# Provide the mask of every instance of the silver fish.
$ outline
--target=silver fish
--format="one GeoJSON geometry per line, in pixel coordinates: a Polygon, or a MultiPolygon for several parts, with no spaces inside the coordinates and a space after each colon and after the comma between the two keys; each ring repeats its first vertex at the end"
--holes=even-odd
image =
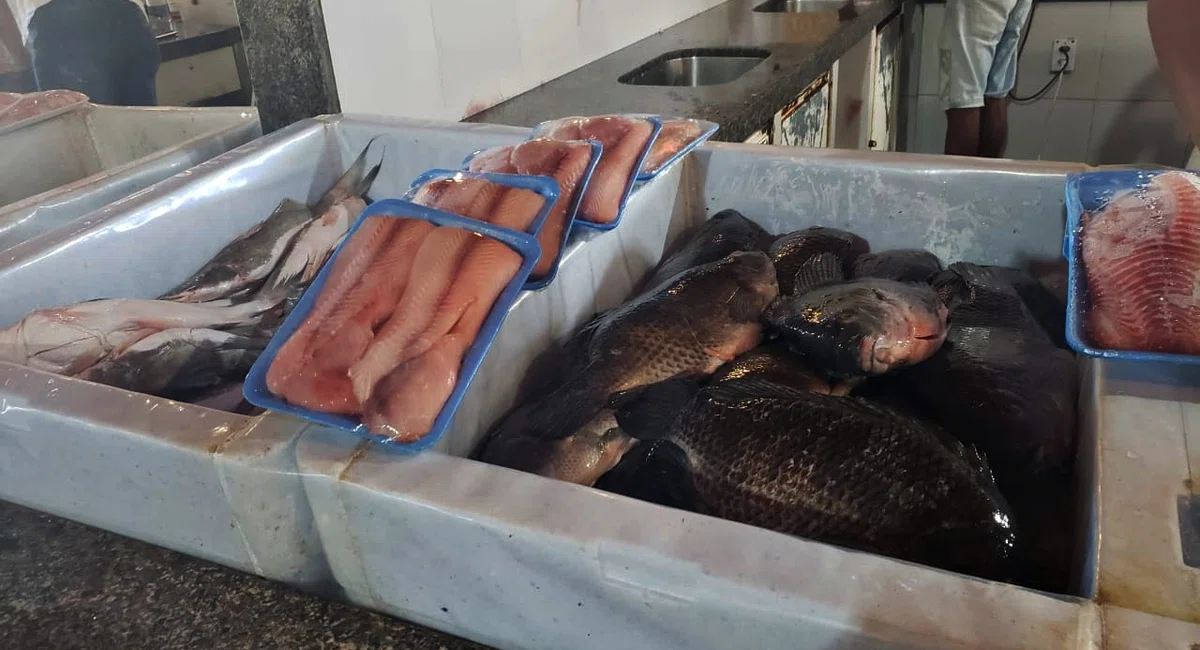
{"type": "Polygon", "coordinates": [[[304,287],[313,280],[322,267],[345,237],[350,227],[366,207],[366,201],[362,198],[380,171],[381,162],[366,172],[366,157],[373,138],[350,167],[314,208],[313,212],[318,216],[296,238],[289,252],[264,284],[263,291],[270,292],[283,288],[304,287]]]}
{"type": "Polygon", "coordinates": [[[119,354],[99,362],[79,376],[85,379],[128,390],[170,398],[212,389],[230,381],[238,381],[243,378],[265,347],[265,341],[207,328],[172,328],[155,333],[130,346],[119,354]]]}
{"type": "Polygon", "coordinates": [[[253,301],[240,304],[225,300],[199,304],[137,299],[105,299],[88,301],[65,307],[35,310],[7,329],[0,330],[0,360],[58,374],[75,375],[113,354],[118,354],[139,341],[162,330],[176,328],[216,328],[247,325],[280,302],[283,295],[261,295],[253,301]]]}
{"type": "Polygon", "coordinates": [[[235,296],[256,289],[258,284],[267,278],[285,256],[296,237],[313,219],[313,213],[307,206],[286,198],[267,219],[241,235],[223,249],[191,277],[159,299],[186,302],[202,302],[235,296]]]}

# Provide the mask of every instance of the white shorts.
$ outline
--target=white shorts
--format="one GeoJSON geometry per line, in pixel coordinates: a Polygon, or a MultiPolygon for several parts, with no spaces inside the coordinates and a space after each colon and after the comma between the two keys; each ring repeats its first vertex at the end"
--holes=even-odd
{"type": "Polygon", "coordinates": [[[1034,0],[947,0],[939,51],[941,100],[945,109],[974,108],[983,106],[985,97],[994,98],[1005,97],[1015,85],[1020,35],[1034,0]]]}

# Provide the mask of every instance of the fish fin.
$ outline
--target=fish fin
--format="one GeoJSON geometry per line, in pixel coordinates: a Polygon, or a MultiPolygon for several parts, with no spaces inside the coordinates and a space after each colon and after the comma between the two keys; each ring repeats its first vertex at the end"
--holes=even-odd
{"type": "Polygon", "coordinates": [[[955,269],[951,268],[942,271],[931,277],[929,281],[943,303],[952,311],[957,307],[970,299],[971,289],[965,278],[955,269]]]}
{"type": "Polygon", "coordinates": [[[665,440],[637,443],[614,468],[601,477],[593,486],[598,489],[665,506],[688,510],[696,510],[700,503],[686,452],[677,445],[665,440]]]}
{"type": "Polygon", "coordinates": [[[542,399],[540,403],[546,406],[532,410],[525,424],[526,434],[545,439],[564,439],[579,429],[603,407],[611,395],[603,388],[605,381],[601,375],[584,368],[542,399]]]}
{"type": "Polygon", "coordinates": [[[800,389],[757,378],[744,378],[716,383],[705,389],[705,394],[719,401],[735,403],[754,398],[803,398],[817,395],[810,391],[800,389]]]}
{"type": "Polygon", "coordinates": [[[624,393],[615,399],[615,417],[620,428],[633,437],[644,440],[653,440],[662,439],[669,435],[672,426],[677,418],[699,389],[698,382],[688,379],[672,379],[624,393]]]}
{"type": "Polygon", "coordinates": [[[382,161],[371,168],[356,187],[355,190],[355,195],[364,197],[364,201],[367,192],[373,184],[381,169],[382,161]]]}
{"type": "Polygon", "coordinates": [[[793,284],[793,295],[800,295],[821,286],[844,280],[845,276],[841,258],[836,253],[821,253],[811,258],[800,267],[796,272],[793,284]]]}

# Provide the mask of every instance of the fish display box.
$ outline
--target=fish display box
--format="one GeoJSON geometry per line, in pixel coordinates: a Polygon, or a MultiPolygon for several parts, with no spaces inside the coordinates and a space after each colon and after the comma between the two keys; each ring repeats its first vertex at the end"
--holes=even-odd
{"type": "MultiPolygon", "coordinates": [[[[278,580],[315,587],[329,584],[323,553],[295,464],[295,442],[305,422],[273,413],[248,417],[158,398],[0,362],[0,498],[278,580]]],[[[284,197],[312,203],[329,188],[373,137],[372,163],[382,154],[383,165],[371,192],[373,196],[401,196],[414,178],[430,167],[454,166],[478,147],[518,143],[528,130],[493,126],[461,126],[335,117],[305,121],[248,144],[91,215],[69,229],[49,233],[8,253],[0,270],[0,326],[8,326],[32,310],[105,297],[153,298],[179,284],[234,238],[269,215],[284,197]]]]}
{"type": "Polygon", "coordinates": [[[1109,650],[1136,650],[1154,648],[1188,650],[1200,646],[1200,624],[1191,623],[1174,619],[1147,614],[1143,612],[1105,605],[1103,609],[1104,643],[1103,647],[1109,650]]]}
{"type": "Polygon", "coordinates": [[[0,253],[41,234],[69,224],[92,212],[260,136],[261,128],[255,108],[163,108],[119,107],[85,104],[79,108],[0,133],[0,253]]]}
{"type": "Polygon", "coordinates": [[[727,207],[736,209],[774,234],[817,224],[848,229],[867,237],[876,249],[924,247],[947,259],[1006,265],[1061,255],[1064,177],[1082,166],[759,147],[709,144],[634,192],[619,228],[570,245],[554,284],[539,293],[526,293],[516,302],[447,434],[432,451],[412,456],[320,426],[304,430],[297,445],[297,463],[331,574],[353,602],[501,648],[793,648],[797,647],[992,648],[1095,647],[1102,632],[1094,603],[1096,555],[1097,361],[1081,359],[1076,504],[1075,534],[1070,586],[1056,595],[949,572],[790,536],[477,462],[466,457],[486,431],[517,402],[519,381],[539,355],[599,312],[622,303],[683,232],[727,207]]]}

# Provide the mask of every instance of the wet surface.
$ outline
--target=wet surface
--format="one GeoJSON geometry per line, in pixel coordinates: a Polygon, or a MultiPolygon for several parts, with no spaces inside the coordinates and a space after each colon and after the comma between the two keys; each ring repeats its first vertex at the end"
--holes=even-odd
{"type": "Polygon", "coordinates": [[[484,646],[395,619],[302,593],[272,582],[111,533],[0,501],[0,648],[27,650],[162,650],[216,648],[228,649],[331,650],[487,650],[484,646]]]}

